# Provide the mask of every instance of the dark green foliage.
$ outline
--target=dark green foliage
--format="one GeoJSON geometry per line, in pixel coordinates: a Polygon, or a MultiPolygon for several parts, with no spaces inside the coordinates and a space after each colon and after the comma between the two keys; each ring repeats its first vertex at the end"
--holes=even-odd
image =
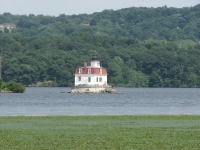
{"type": "Polygon", "coordinates": [[[92,26],[96,26],[97,25],[97,21],[94,19],[93,18],[90,22],[91,27],[92,26]]]}
{"type": "Polygon", "coordinates": [[[90,15],[85,14],[69,16],[62,14],[57,17],[51,16],[38,15],[36,16],[31,14],[27,16],[23,15],[19,16],[15,16],[9,13],[5,13],[2,15],[0,15],[0,24],[7,23],[13,23],[17,25],[17,29],[13,29],[13,32],[18,33],[22,35],[29,36],[39,35],[40,36],[50,36],[69,35],[75,32],[81,32],[88,33],[92,35],[97,35],[120,36],[136,38],[142,40],[146,40],[150,38],[157,40],[168,40],[172,41],[181,39],[184,40],[188,39],[198,41],[200,37],[199,25],[200,19],[199,20],[200,12],[200,5],[197,5],[193,7],[177,8],[168,7],[148,8],[143,7],[137,8],[133,7],[119,10],[116,11],[112,10],[104,10],[103,12],[90,14],[90,15]]]}
{"type": "Polygon", "coordinates": [[[50,83],[54,83],[59,86],[71,86],[74,82],[74,72],[77,67],[83,66],[84,60],[89,64],[91,56],[96,52],[101,59],[102,66],[107,68],[108,74],[108,82],[114,86],[153,87],[200,87],[200,46],[199,42],[200,38],[200,21],[199,16],[200,5],[188,8],[167,8],[166,6],[157,8],[128,8],[115,11],[111,10],[105,10],[102,12],[89,15],[85,14],[69,16],[62,14],[57,17],[40,15],[35,16],[31,14],[27,16],[23,15],[13,15],[7,12],[0,16],[0,24],[8,23],[13,23],[18,26],[8,34],[4,33],[0,33],[0,53],[3,57],[2,64],[2,74],[4,81],[13,81],[22,83],[24,85],[29,85],[36,84],[38,81],[50,83]]]}
{"type": "Polygon", "coordinates": [[[152,87],[200,87],[200,58],[199,60],[200,54],[199,44],[195,44],[193,41],[185,40],[173,42],[149,40],[145,41],[140,41],[130,38],[116,37],[93,36],[86,34],[78,33],[72,35],[59,37],[55,39],[51,37],[45,39],[41,39],[34,37],[31,38],[11,36],[2,36],[0,42],[2,55],[4,55],[2,65],[2,73],[5,81],[15,81],[20,82],[27,86],[38,82],[39,81],[54,81],[55,77],[58,86],[69,86],[73,85],[74,79],[74,72],[76,68],[82,66],[84,61],[90,62],[91,55],[97,52],[102,61],[102,65],[108,69],[108,79],[109,83],[115,86],[152,87]],[[40,43],[37,48],[37,42],[40,43]]]}
{"type": "Polygon", "coordinates": [[[2,78],[0,78],[0,90],[2,88],[3,82],[2,78]]]}
{"type": "Polygon", "coordinates": [[[13,82],[9,82],[4,85],[9,89],[7,90],[9,90],[13,92],[14,93],[23,93],[25,91],[25,87],[20,83],[13,82]]]}
{"type": "Polygon", "coordinates": [[[9,31],[5,26],[4,31],[4,33],[9,33],[9,31]]]}

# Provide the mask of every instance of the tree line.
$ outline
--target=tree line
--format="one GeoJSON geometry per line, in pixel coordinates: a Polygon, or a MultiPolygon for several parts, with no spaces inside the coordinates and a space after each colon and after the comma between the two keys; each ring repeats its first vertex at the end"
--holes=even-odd
{"type": "Polygon", "coordinates": [[[91,56],[96,52],[99,56],[103,67],[106,67],[108,72],[108,82],[114,86],[141,87],[200,87],[200,46],[199,42],[200,34],[200,5],[187,8],[169,8],[165,6],[158,8],[129,8],[116,11],[110,10],[105,10],[99,13],[75,15],[69,16],[62,14],[57,17],[52,16],[34,15],[14,15],[7,13],[0,15],[0,24],[7,23],[11,23],[16,24],[16,28],[5,32],[0,31],[0,56],[2,56],[2,76],[4,81],[9,81],[20,82],[27,86],[35,84],[39,81],[43,82],[51,80],[58,86],[72,86],[74,82],[74,72],[77,67],[83,66],[84,61],[90,62],[91,56]]]}
{"type": "MultiPolygon", "coordinates": [[[[27,15],[13,15],[8,12],[0,15],[0,24],[8,23],[12,23],[18,26],[11,31],[14,33],[18,33],[24,36],[43,36],[47,37],[53,35],[55,36],[64,35],[68,36],[75,32],[87,33],[92,35],[115,36],[121,36],[139,39],[140,40],[145,40],[149,39],[173,41],[182,39],[183,40],[188,40],[199,41],[200,35],[200,4],[192,7],[177,8],[169,7],[165,6],[156,8],[136,7],[121,9],[116,11],[112,10],[105,10],[101,12],[97,13],[90,14],[70,15],[61,14],[57,17],[53,16],[35,15],[31,14],[27,15]]],[[[9,31],[5,29],[5,33],[9,31]]],[[[3,28],[1,31],[0,32],[3,32],[3,28]]]]}
{"type": "Polygon", "coordinates": [[[83,66],[84,61],[90,63],[91,55],[97,52],[101,60],[102,66],[107,68],[109,74],[108,79],[109,83],[116,86],[150,87],[198,87],[200,84],[199,80],[200,78],[200,44],[189,40],[184,40],[177,42],[173,42],[162,40],[158,41],[153,39],[142,41],[124,37],[115,37],[93,36],[81,33],[77,33],[69,36],[52,37],[48,38],[36,37],[24,37],[5,35],[0,37],[0,52],[3,57],[2,66],[2,76],[5,81],[12,81],[21,82],[25,85],[30,85],[39,81],[45,81],[50,80],[55,81],[60,86],[69,86],[73,85],[74,79],[74,72],[77,67],[83,66]]]}

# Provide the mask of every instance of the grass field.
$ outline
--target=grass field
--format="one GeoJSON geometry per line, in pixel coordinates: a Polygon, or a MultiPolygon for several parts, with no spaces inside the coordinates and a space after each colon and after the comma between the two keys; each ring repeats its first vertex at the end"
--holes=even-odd
{"type": "Polygon", "coordinates": [[[126,150],[137,149],[146,150],[150,149],[157,150],[155,149],[180,150],[200,150],[200,116],[75,116],[50,116],[48,117],[0,117],[0,150],[45,150],[49,149],[56,150],[72,149],[77,150],[97,150],[101,149],[118,150],[126,150]]]}

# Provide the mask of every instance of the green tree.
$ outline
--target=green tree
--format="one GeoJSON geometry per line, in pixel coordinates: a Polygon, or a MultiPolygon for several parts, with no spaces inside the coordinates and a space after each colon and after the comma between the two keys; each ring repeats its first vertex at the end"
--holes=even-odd
{"type": "Polygon", "coordinates": [[[4,33],[9,33],[9,31],[5,26],[4,31],[4,33]]]}
{"type": "Polygon", "coordinates": [[[94,19],[93,18],[90,22],[91,27],[92,26],[96,26],[97,25],[97,21],[94,19]]]}
{"type": "Polygon", "coordinates": [[[150,76],[149,81],[149,87],[162,87],[163,86],[163,82],[162,78],[159,74],[159,70],[156,70],[155,72],[154,70],[150,76]]]}
{"type": "Polygon", "coordinates": [[[25,91],[25,87],[20,83],[12,82],[8,82],[8,84],[7,82],[5,86],[11,91],[15,93],[23,93],[25,91]]]}
{"type": "Polygon", "coordinates": [[[0,90],[2,87],[3,83],[3,79],[1,77],[0,79],[0,90]]]}

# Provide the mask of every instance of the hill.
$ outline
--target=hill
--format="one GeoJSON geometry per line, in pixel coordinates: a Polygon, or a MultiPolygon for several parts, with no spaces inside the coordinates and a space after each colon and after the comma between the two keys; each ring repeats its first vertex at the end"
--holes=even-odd
{"type": "Polygon", "coordinates": [[[198,41],[200,37],[200,5],[197,5],[193,7],[179,8],[169,8],[165,6],[157,8],[136,8],[134,7],[115,11],[111,10],[105,10],[99,13],[94,13],[90,15],[84,14],[78,15],[74,15],[70,16],[62,14],[57,17],[40,15],[36,16],[32,14],[27,15],[21,15],[16,16],[9,13],[5,13],[2,15],[0,15],[0,24],[13,23],[17,25],[17,29],[12,32],[23,34],[25,36],[33,36],[38,35],[42,36],[59,35],[69,35],[75,32],[79,32],[86,33],[93,35],[114,36],[123,36],[127,37],[136,38],[140,40],[145,40],[151,38],[157,40],[165,40],[172,41],[181,39],[186,40],[190,39],[191,40],[198,41]]]}
{"type": "Polygon", "coordinates": [[[61,86],[73,86],[74,74],[75,67],[81,66],[84,61],[89,62],[92,54],[96,51],[101,58],[103,66],[107,68],[109,75],[108,80],[112,85],[119,86],[148,87],[200,87],[200,29],[200,5],[195,6],[186,8],[167,8],[166,6],[158,8],[136,8],[134,7],[115,11],[111,10],[105,10],[99,13],[75,15],[70,16],[62,14],[57,17],[40,15],[36,16],[32,14],[28,15],[14,15],[7,13],[0,15],[0,24],[5,24],[7,23],[16,25],[16,27],[6,32],[0,32],[0,55],[3,56],[2,69],[2,74],[4,81],[12,81],[21,82],[25,85],[31,85],[40,81],[42,82],[51,80],[61,86]]]}

